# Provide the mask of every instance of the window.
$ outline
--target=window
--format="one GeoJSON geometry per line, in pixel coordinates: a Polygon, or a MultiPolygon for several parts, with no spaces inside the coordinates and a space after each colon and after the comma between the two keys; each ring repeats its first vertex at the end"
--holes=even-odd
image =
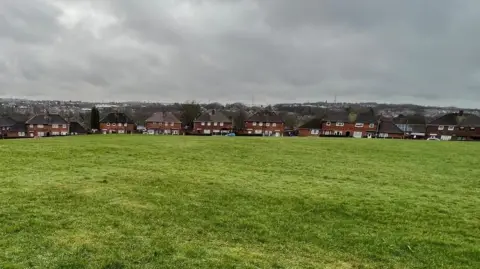
{"type": "Polygon", "coordinates": [[[369,124],[369,128],[375,128],[375,124],[374,123],[370,123],[372,124],[369,124]]]}
{"type": "Polygon", "coordinates": [[[201,122],[201,125],[204,126],[205,126],[205,122],[201,122]]]}
{"type": "Polygon", "coordinates": [[[331,122],[326,122],[326,126],[331,126],[331,122]]]}
{"type": "Polygon", "coordinates": [[[29,128],[33,128],[34,127],[31,123],[29,126],[29,128]]]}
{"type": "Polygon", "coordinates": [[[174,126],[174,122],[170,122],[170,126],[174,126]]]}
{"type": "Polygon", "coordinates": [[[18,132],[18,136],[21,137],[25,136],[25,132],[18,132]]]}
{"type": "Polygon", "coordinates": [[[475,127],[470,127],[471,132],[472,131],[475,131],[475,127]]]}
{"type": "Polygon", "coordinates": [[[440,125],[439,127],[438,125],[438,130],[444,130],[444,126],[440,125]]]}
{"type": "Polygon", "coordinates": [[[261,122],[260,121],[258,125],[260,126],[263,126],[263,123],[261,122]]]}
{"type": "Polygon", "coordinates": [[[67,128],[67,126],[68,125],[64,124],[63,123],[62,128],[67,128]]]}
{"type": "Polygon", "coordinates": [[[124,125],[121,123],[116,124],[120,127],[122,127],[124,125]]]}
{"type": "Polygon", "coordinates": [[[116,123],[112,123],[112,126],[116,126],[116,123]]]}
{"type": "Polygon", "coordinates": [[[466,128],[462,126],[458,128],[461,130],[464,130],[466,128]]]}
{"type": "Polygon", "coordinates": [[[364,124],[362,123],[357,123],[356,122],[355,127],[361,128],[359,127],[364,127],[364,124]]]}
{"type": "Polygon", "coordinates": [[[448,129],[449,131],[453,131],[455,128],[455,126],[449,126],[448,129]]]}
{"type": "Polygon", "coordinates": [[[255,122],[253,122],[252,125],[255,126],[258,124],[255,122]]]}
{"type": "Polygon", "coordinates": [[[272,127],[276,127],[276,123],[272,123],[272,127]]]}
{"type": "Polygon", "coordinates": [[[211,126],[211,122],[207,122],[207,126],[211,126]]]}
{"type": "Polygon", "coordinates": [[[336,125],[337,126],[341,127],[345,125],[344,124],[343,122],[337,122],[336,125]]]}
{"type": "Polygon", "coordinates": [[[269,127],[270,125],[270,123],[266,123],[265,126],[269,127]]]}
{"type": "Polygon", "coordinates": [[[219,123],[220,126],[224,126],[224,123],[222,122],[219,123]]]}
{"type": "Polygon", "coordinates": [[[213,126],[217,126],[218,124],[219,123],[215,122],[214,121],[213,126]]]}
{"type": "Polygon", "coordinates": [[[45,127],[41,124],[37,125],[37,128],[43,128],[45,127]]]}
{"type": "Polygon", "coordinates": [[[318,135],[319,134],[319,130],[317,129],[312,129],[311,132],[312,135],[318,135]]]}
{"type": "Polygon", "coordinates": [[[107,126],[110,126],[110,123],[106,123],[107,126]]]}
{"type": "Polygon", "coordinates": [[[53,123],[52,128],[58,128],[58,124],[54,124],[53,123]]]}

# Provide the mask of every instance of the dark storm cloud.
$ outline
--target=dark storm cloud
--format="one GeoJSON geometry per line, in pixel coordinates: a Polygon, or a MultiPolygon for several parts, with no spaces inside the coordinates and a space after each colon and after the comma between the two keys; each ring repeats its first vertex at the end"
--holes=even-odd
{"type": "Polygon", "coordinates": [[[363,101],[410,102],[447,105],[478,106],[475,102],[480,96],[480,37],[478,33],[480,3],[476,1],[433,0],[429,1],[403,1],[369,0],[360,1],[308,0],[299,1],[281,0],[182,1],[158,0],[63,1],[51,0],[19,1],[6,0],[0,2],[0,85],[5,95],[73,99],[182,101],[195,99],[202,101],[250,101],[253,95],[257,102],[299,101],[332,99],[336,94],[341,101],[363,101]]]}

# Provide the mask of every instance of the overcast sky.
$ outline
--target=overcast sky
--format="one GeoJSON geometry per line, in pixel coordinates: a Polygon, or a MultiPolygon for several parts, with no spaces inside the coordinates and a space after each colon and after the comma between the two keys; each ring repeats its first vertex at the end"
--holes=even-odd
{"type": "Polygon", "coordinates": [[[339,101],[374,101],[398,103],[408,102],[431,105],[453,105],[467,107],[480,107],[480,1],[476,0],[260,0],[67,0],[0,0],[0,96],[39,99],[180,101],[190,100],[228,102],[236,101],[262,103],[332,100],[336,94],[339,101]]]}

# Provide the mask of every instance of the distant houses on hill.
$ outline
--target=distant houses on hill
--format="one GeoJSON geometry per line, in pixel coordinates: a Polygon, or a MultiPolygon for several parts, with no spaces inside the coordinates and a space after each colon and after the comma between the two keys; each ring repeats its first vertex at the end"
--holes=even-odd
{"type": "MultiPolygon", "coordinates": [[[[435,139],[449,141],[469,141],[480,140],[480,117],[476,115],[462,112],[448,113],[434,119],[427,119],[420,115],[402,115],[393,118],[379,117],[372,109],[335,111],[327,109],[320,114],[307,120],[297,128],[287,131],[285,120],[274,111],[266,109],[240,119],[233,117],[231,113],[213,109],[196,116],[191,126],[181,121],[182,116],[171,112],[155,112],[146,119],[142,128],[142,133],[153,135],[225,135],[231,133],[248,136],[271,136],[276,137],[290,135],[305,137],[342,137],[365,138],[400,139],[435,139]]],[[[44,113],[36,115],[26,120],[16,119],[6,116],[0,118],[0,138],[20,138],[76,135],[85,134],[89,132],[81,122],[63,119],[59,114],[44,113]]],[[[99,132],[103,134],[130,134],[138,132],[136,123],[125,113],[112,112],[101,118],[99,132]]]]}

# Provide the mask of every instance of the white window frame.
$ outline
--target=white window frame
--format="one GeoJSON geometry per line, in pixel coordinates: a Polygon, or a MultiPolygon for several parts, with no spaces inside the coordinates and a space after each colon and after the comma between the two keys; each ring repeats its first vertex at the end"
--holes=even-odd
{"type": "Polygon", "coordinates": [[[21,137],[25,136],[25,132],[18,132],[18,136],[21,137]]]}
{"type": "Polygon", "coordinates": [[[270,123],[266,123],[265,126],[268,127],[270,126],[270,123]]]}
{"type": "Polygon", "coordinates": [[[60,126],[57,124],[52,124],[52,128],[58,128],[60,126]]]}
{"type": "Polygon", "coordinates": [[[443,125],[439,125],[438,128],[438,130],[444,130],[444,126],[443,125]]]}
{"type": "Polygon", "coordinates": [[[62,128],[67,128],[67,126],[68,125],[64,124],[63,123],[62,128]]]}
{"type": "Polygon", "coordinates": [[[276,127],[276,123],[272,123],[272,127],[276,127]]]}
{"type": "Polygon", "coordinates": [[[106,123],[106,126],[110,126],[110,123],[106,123]]]}
{"type": "Polygon", "coordinates": [[[369,126],[369,128],[374,128],[375,126],[375,124],[374,123],[370,123],[369,126]]]}
{"type": "Polygon", "coordinates": [[[454,131],[455,127],[456,126],[449,126],[448,129],[450,131],[454,131]]]}
{"type": "Polygon", "coordinates": [[[205,122],[201,122],[201,126],[205,126],[205,122]]]}
{"type": "Polygon", "coordinates": [[[331,122],[327,121],[329,122],[326,122],[326,126],[331,126],[331,122]]]}
{"type": "Polygon", "coordinates": [[[174,122],[170,122],[170,126],[174,126],[174,122]]]}
{"type": "Polygon", "coordinates": [[[213,126],[217,126],[219,124],[217,122],[213,122],[213,126]]]}
{"type": "Polygon", "coordinates": [[[261,128],[263,126],[263,122],[259,122],[258,126],[259,125],[261,128]]]}
{"type": "Polygon", "coordinates": [[[222,122],[219,123],[220,126],[224,126],[224,123],[222,122]]]}
{"type": "Polygon", "coordinates": [[[342,122],[336,122],[336,126],[339,127],[343,127],[344,125],[344,123],[342,122]]]}
{"type": "Polygon", "coordinates": [[[34,126],[35,125],[31,124],[30,123],[29,128],[34,128],[34,126]]]}
{"type": "Polygon", "coordinates": [[[254,126],[257,126],[257,122],[252,122],[253,127],[254,126]]]}
{"type": "Polygon", "coordinates": [[[357,123],[356,122],[355,127],[359,128],[364,127],[364,123],[357,123]]]}
{"type": "Polygon", "coordinates": [[[207,122],[207,126],[211,126],[211,122],[207,122]]]}
{"type": "Polygon", "coordinates": [[[44,125],[43,124],[39,124],[38,126],[37,124],[37,128],[44,128],[44,125]]]}
{"type": "Polygon", "coordinates": [[[112,126],[116,126],[116,123],[112,123],[112,126]]]}
{"type": "Polygon", "coordinates": [[[477,129],[474,127],[470,127],[470,131],[475,131],[477,129]]]}
{"type": "Polygon", "coordinates": [[[121,127],[124,125],[121,123],[117,123],[118,126],[121,127]]]}

